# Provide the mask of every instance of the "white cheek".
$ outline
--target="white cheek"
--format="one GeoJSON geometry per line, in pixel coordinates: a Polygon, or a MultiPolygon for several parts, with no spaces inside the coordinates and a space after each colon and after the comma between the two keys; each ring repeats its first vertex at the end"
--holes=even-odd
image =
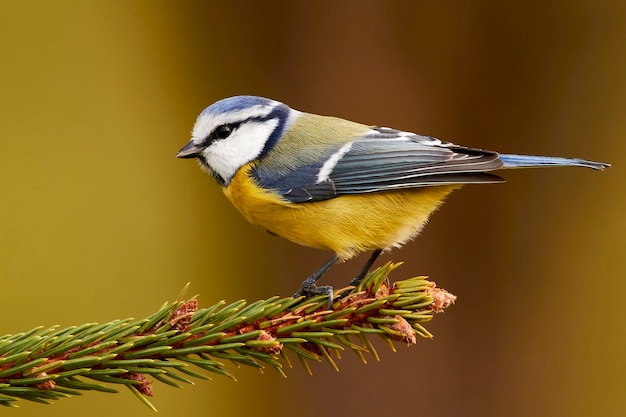
{"type": "Polygon", "coordinates": [[[257,123],[251,122],[242,124],[228,139],[218,140],[211,145],[203,152],[207,163],[228,183],[239,168],[257,158],[261,153],[268,139],[278,124],[278,119],[272,119],[257,123]]]}

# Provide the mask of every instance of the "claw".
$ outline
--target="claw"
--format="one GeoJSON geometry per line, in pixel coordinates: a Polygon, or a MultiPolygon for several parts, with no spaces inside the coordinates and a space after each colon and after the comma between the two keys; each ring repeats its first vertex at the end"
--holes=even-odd
{"type": "Polygon", "coordinates": [[[294,294],[294,298],[301,296],[309,297],[319,295],[327,295],[329,298],[328,306],[331,307],[334,300],[333,293],[333,288],[330,286],[315,286],[316,282],[320,279],[323,274],[339,260],[339,257],[335,254],[318,270],[306,279],[303,282],[299,290],[294,294]]]}
{"type": "Polygon", "coordinates": [[[314,286],[316,285],[305,286],[303,282],[302,287],[293,295],[293,299],[301,296],[308,297],[306,298],[320,295],[324,295],[328,296],[328,308],[330,309],[334,301],[334,297],[333,290],[332,286],[314,286]]]}

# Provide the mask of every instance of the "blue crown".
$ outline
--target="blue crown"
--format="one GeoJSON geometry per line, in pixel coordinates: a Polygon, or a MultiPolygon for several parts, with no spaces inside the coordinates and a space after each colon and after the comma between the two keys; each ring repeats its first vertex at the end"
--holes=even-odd
{"type": "Polygon", "coordinates": [[[236,96],[223,99],[216,102],[205,109],[201,114],[214,114],[212,115],[228,113],[260,105],[260,106],[269,105],[273,101],[266,98],[255,96],[248,96],[245,95],[241,96],[236,96]]]}

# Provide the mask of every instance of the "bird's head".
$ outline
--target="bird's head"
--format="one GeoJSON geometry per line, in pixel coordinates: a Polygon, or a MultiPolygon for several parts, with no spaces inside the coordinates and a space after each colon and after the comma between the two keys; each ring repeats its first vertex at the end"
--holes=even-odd
{"type": "Polygon", "coordinates": [[[269,152],[299,113],[280,102],[256,96],[236,96],[217,101],[202,111],[198,117],[194,126],[191,139],[177,154],[177,158],[196,158],[204,169],[208,170],[222,186],[227,186],[237,170],[246,164],[262,157],[269,152]]]}

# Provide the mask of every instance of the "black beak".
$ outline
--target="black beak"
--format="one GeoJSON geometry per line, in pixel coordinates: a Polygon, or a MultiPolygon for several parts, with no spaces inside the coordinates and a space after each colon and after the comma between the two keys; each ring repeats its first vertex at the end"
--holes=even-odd
{"type": "Polygon", "coordinates": [[[183,158],[187,159],[192,158],[196,158],[200,156],[203,148],[197,145],[192,141],[191,141],[179,150],[176,156],[178,158],[183,158]]]}

